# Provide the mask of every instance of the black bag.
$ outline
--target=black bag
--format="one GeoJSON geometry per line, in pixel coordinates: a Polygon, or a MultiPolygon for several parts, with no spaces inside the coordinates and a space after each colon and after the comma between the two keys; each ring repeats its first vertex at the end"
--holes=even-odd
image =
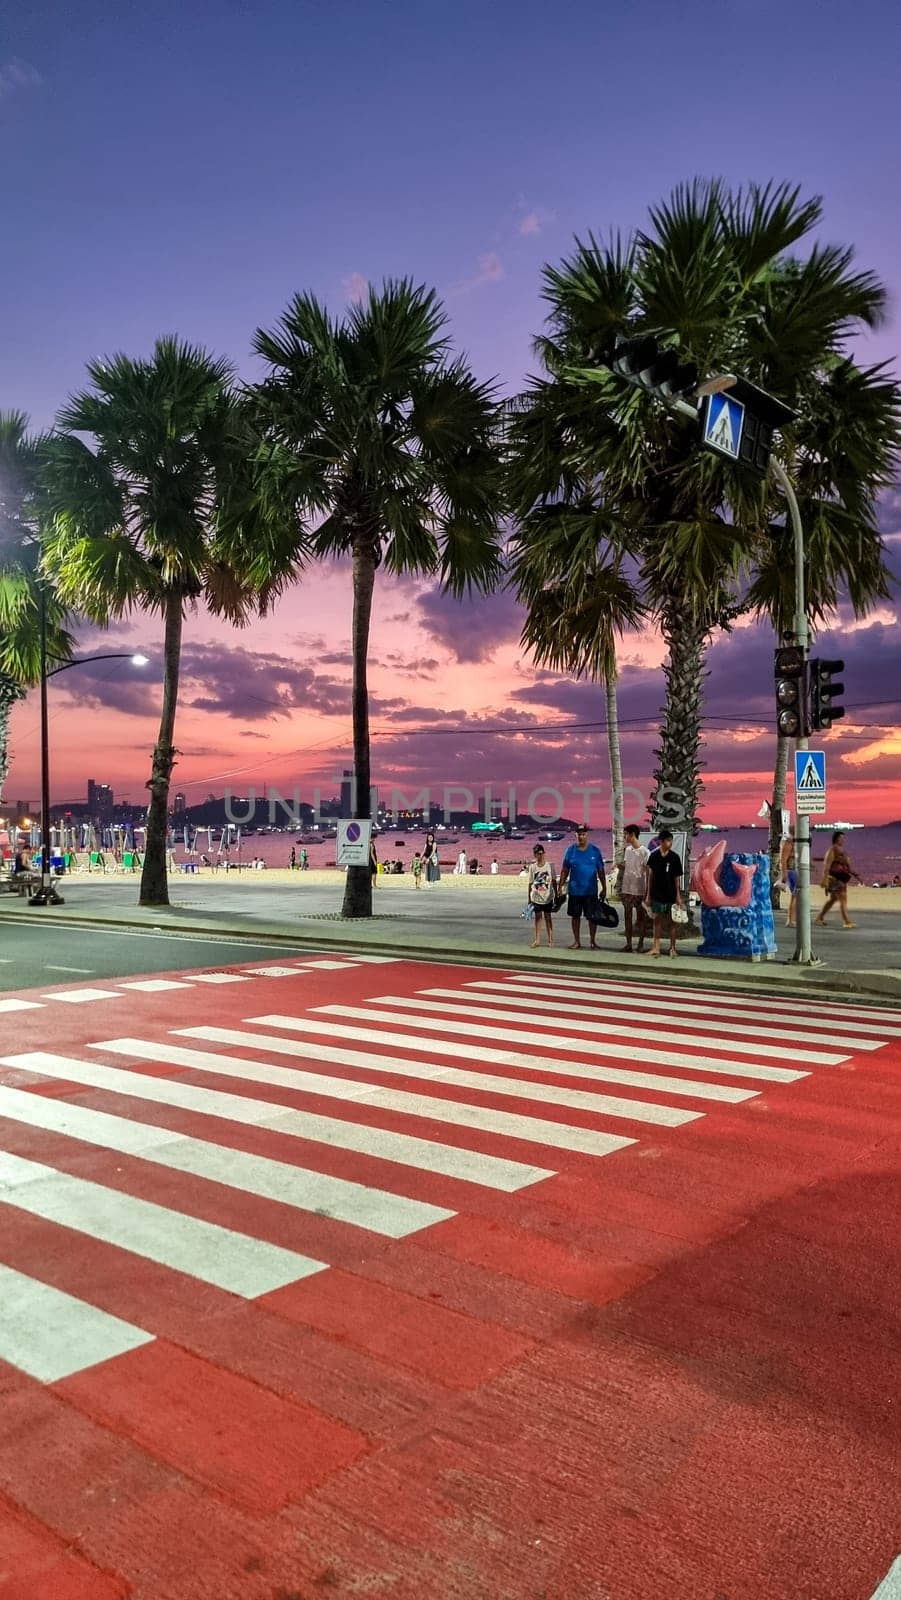
{"type": "Polygon", "coordinates": [[[551,908],[554,913],[558,913],[564,906],[567,902],[568,897],[567,893],[558,891],[555,897],[551,908]]]}
{"type": "Polygon", "coordinates": [[[619,925],[619,915],[615,907],[604,900],[599,899],[592,910],[588,914],[588,919],[593,925],[615,930],[619,925]]]}

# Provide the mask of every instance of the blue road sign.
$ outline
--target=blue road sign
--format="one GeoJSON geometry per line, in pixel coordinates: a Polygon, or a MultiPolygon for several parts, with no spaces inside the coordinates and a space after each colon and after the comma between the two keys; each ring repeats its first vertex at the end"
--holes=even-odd
{"type": "Polygon", "coordinates": [[[796,809],[798,815],[824,814],[826,809],[826,774],[825,753],[821,751],[801,750],[795,752],[795,775],[796,809]]]}
{"type": "Polygon", "coordinates": [[[745,421],[745,406],[725,393],[708,395],[703,415],[702,438],[705,446],[734,460],[738,460],[745,421]]]}

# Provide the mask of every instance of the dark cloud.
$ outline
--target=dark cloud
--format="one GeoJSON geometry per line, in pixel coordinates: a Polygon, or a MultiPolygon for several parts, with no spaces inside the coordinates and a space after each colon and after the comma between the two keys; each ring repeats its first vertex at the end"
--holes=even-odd
{"type": "Polygon", "coordinates": [[[519,639],[525,612],[510,591],[504,590],[488,596],[475,595],[459,601],[449,593],[436,588],[419,594],[414,602],[418,619],[425,632],[452,655],[458,662],[475,663],[489,660],[500,646],[519,639]]]}
{"type": "Polygon", "coordinates": [[[258,721],[289,716],[292,710],[302,708],[328,716],[347,716],[350,710],[350,690],[347,684],[329,675],[317,673],[312,667],[296,664],[272,652],[254,652],[243,647],[214,644],[188,645],[182,653],[182,675],[187,691],[184,702],[193,708],[243,721],[258,721]]]}

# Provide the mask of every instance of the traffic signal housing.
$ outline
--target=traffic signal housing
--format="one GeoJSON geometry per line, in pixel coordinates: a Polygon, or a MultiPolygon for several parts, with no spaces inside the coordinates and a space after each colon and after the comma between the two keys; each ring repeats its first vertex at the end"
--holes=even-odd
{"type": "Polygon", "coordinates": [[[836,703],[844,691],[844,683],[835,681],[837,675],[844,671],[844,660],[815,660],[810,661],[811,726],[815,730],[828,730],[834,722],[846,716],[844,705],[836,703]]]}
{"type": "Polygon", "coordinates": [[[618,335],[614,343],[594,352],[596,360],[635,385],[666,401],[693,394],[698,384],[698,369],[694,363],[682,361],[675,350],[662,347],[653,335],[642,335],[627,337],[618,335]]]}
{"type": "Polygon", "coordinates": [[[780,735],[787,738],[803,737],[806,733],[807,669],[804,650],[797,645],[779,647],[775,653],[775,680],[777,728],[780,735]]]}

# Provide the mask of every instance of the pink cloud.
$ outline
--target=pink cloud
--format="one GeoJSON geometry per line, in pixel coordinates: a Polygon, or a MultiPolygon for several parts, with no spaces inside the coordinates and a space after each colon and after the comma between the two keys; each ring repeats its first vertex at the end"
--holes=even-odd
{"type": "Polygon", "coordinates": [[[361,303],[368,297],[369,287],[369,280],[362,274],[356,271],[341,280],[347,302],[357,304],[361,303]]]}

